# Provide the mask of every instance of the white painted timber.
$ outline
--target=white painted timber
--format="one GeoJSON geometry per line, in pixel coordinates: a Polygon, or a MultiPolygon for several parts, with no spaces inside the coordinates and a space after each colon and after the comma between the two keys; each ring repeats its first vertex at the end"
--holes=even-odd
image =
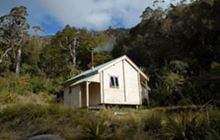
{"type": "Polygon", "coordinates": [[[64,106],[69,106],[70,104],[70,100],[69,102],[70,99],[68,93],[69,95],[69,87],[66,87],[64,90],[64,106]]]}
{"type": "Polygon", "coordinates": [[[148,90],[147,82],[149,79],[127,56],[123,56],[106,63],[84,72],[64,82],[64,83],[69,84],[64,90],[64,105],[66,106],[85,107],[94,106],[102,104],[123,105],[141,105],[144,97],[149,100],[148,94],[148,90]],[[118,81],[119,87],[110,87],[110,80],[111,76],[117,77],[118,81]]]}
{"type": "Polygon", "coordinates": [[[111,104],[125,104],[124,90],[123,73],[123,66],[122,61],[119,61],[119,62],[104,70],[103,73],[104,79],[103,77],[104,85],[103,83],[104,95],[104,103],[111,104]],[[115,76],[118,77],[119,86],[118,88],[114,88],[110,87],[110,78],[111,76],[115,76]]]}
{"type": "Polygon", "coordinates": [[[127,100],[126,103],[129,104],[141,104],[140,99],[139,82],[139,80],[138,75],[139,75],[138,71],[137,71],[126,61],[124,61],[124,67],[125,73],[124,71],[125,77],[126,93],[127,100]]]}
{"type": "Polygon", "coordinates": [[[81,97],[81,90],[80,86],[77,86],[73,87],[65,88],[64,93],[64,104],[65,106],[74,107],[81,107],[81,99],[80,101],[81,97]]]}
{"type": "Polygon", "coordinates": [[[119,61],[119,62],[104,70],[103,73],[104,78],[103,79],[104,82],[103,86],[104,92],[104,104],[120,104],[135,105],[139,105],[141,104],[140,100],[140,96],[138,76],[138,71],[137,71],[125,60],[123,61],[119,61]],[[115,76],[118,77],[119,86],[118,88],[114,88],[110,87],[110,78],[111,76],[115,76]]]}

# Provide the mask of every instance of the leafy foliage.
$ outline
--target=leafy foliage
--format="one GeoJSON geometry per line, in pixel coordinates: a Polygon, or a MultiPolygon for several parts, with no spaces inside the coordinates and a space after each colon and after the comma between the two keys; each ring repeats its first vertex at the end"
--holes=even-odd
{"type": "Polygon", "coordinates": [[[219,12],[220,0],[209,0],[205,1],[201,0],[202,1],[195,1],[188,3],[181,2],[176,5],[171,5],[168,9],[164,10],[160,8],[152,9],[150,7],[146,8],[141,16],[142,20],[139,24],[132,28],[130,30],[129,34],[119,41],[116,44],[112,52],[113,57],[121,55],[121,52],[126,54],[138,65],[144,68],[145,72],[150,76],[151,98],[151,102],[153,106],[162,105],[189,104],[204,104],[208,102],[212,102],[212,100],[219,101],[219,93],[217,87],[219,83],[218,63],[220,62],[219,40],[220,36],[219,31],[219,12]]]}
{"type": "Polygon", "coordinates": [[[14,71],[16,72],[16,76],[19,76],[20,72],[22,46],[27,42],[28,38],[27,32],[28,26],[27,22],[26,24],[27,8],[23,6],[19,6],[21,7],[16,7],[12,8],[9,14],[0,17],[0,46],[3,52],[4,49],[4,53],[1,55],[0,62],[1,63],[6,56],[11,56],[8,58],[10,58],[12,66],[11,66],[14,71]]]}
{"type": "Polygon", "coordinates": [[[0,110],[0,121],[2,125],[2,129],[0,131],[0,138],[9,139],[28,139],[26,137],[49,133],[52,134],[56,134],[66,139],[82,139],[80,140],[89,139],[114,139],[119,140],[122,138],[128,140],[137,140],[148,139],[152,140],[187,139],[196,139],[200,140],[219,139],[219,124],[217,120],[220,120],[218,110],[209,110],[208,115],[204,112],[197,111],[191,112],[171,112],[167,113],[165,108],[162,110],[146,110],[122,109],[102,110],[98,112],[83,110],[66,108],[62,106],[50,104],[51,105],[40,105],[35,102],[23,104],[15,104],[0,110]],[[115,116],[113,111],[126,111],[129,113],[125,116],[115,116]],[[13,133],[15,135],[9,135],[13,133]]]}
{"type": "Polygon", "coordinates": [[[166,123],[166,127],[164,130],[164,134],[166,138],[172,140],[183,139],[193,139],[198,140],[203,139],[206,134],[208,130],[208,125],[206,121],[206,119],[202,118],[205,116],[200,116],[200,114],[196,114],[185,113],[181,114],[173,115],[172,117],[168,117],[168,119],[166,123]]]}
{"type": "MultiPolygon", "coordinates": [[[[15,92],[19,94],[25,94],[45,92],[62,96],[62,89],[60,85],[62,81],[85,70],[90,68],[94,65],[98,65],[117,57],[125,54],[129,56],[137,65],[141,67],[150,78],[149,86],[151,90],[150,94],[151,106],[185,105],[192,104],[203,104],[210,103],[217,106],[220,105],[219,81],[220,73],[220,51],[219,47],[220,43],[219,8],[220,4],[220,0],[202,0],[198,1],[193,1],[189,3],[181,2],[176,5],[171,5],[167,9],[157,8],[153,9],[148,6],[142,13],[140,23],[130,29],[114,29],[110,28],[104,31],[91,31],[84,29],[79,29],[68,25],[52,36],[30,36],[27,31],[28,27],[26,21],[27,11],[26,7],[15,7],[6,15],[1,16],[0,25],[0,55],[4,56],[0,65],[1,92],[8,93],[15,92]],[[15,71],[17,65],[21,75],[19,79],[14,78],[11,72],[15,71]],[[94,50],[94,63],[91,62],[91,51],[94,50]]],[[[33,28],[36,32],[44,30],[39,27],[35,26],[33,28]]]]}

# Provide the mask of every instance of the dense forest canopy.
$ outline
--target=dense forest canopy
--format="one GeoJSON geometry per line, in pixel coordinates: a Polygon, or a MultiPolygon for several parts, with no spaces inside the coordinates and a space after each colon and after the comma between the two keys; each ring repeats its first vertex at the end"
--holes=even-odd
{"type": "MultiPolygon", "coordinates": [[[[149,84],[151,89],[150,96],[152,106],[180,105],[212,103],[214,105],[220,105],[220,23],[220,0],[200,0],[189,3],[181,2],[166,9],[159,8],[155,9],[148,7],[144,10],[141,16],[141,23],[130,29],[114,29],[110,28],[104,31],[89,31],[85,29],[79,29],[66,25],[66,27],[52,36],[45,36],[29,35],[28,30],[29,26],[26,20],[28,15],[25,7],[22,6],[13,8],[7,15],[0,16],[0,93],[1,95],[12,93],[19,94],[37,94],[41,92],[58,95],[62,94],[62,89],[61,85],[62,81],[91,67],[91,50],[95,51],[94,65],[98,65],[107,61],[125,54],[129,56],[150,78],[149,84]]],[[[35,26],[31,27],[37,32],[44,31],[40,27],[35,26]]]]}

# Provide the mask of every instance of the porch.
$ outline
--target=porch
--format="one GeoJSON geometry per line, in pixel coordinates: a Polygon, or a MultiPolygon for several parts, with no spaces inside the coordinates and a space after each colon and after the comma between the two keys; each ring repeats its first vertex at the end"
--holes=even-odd
{"type": "Polygon", "coordinates": [[[81,81],[78,83],[76,83],[70,86],[71,87],[66,87],[64,91],[64,105],[70,107],[88,108],[93,107],[99,107],[100,103],[101,103],[100,84],[99,82],[89,81],[81,81]]]}
{"type": "Polygon", "coordinates": [[[81,91],[81,95],[79,107],[86,107],[86,108],[98,106],[101,102],[100,89],[100,83],[95,82],[91,82],[87,81],[85,82],[80,85],[81,91]]]}

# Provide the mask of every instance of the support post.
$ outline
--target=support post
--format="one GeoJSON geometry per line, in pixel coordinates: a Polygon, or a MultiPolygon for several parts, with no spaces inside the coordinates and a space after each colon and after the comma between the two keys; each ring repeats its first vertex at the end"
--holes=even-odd
{"type": "Polygon", "coordinates": [[[90,82],[87,81],[86,84],[86,106],[88,109],[89,105],[89,86],[90,82]]]}
{"type": "Polygon", "coordinates": [[[146,90],[147,100],[147,104],[149,108],[150,106],[150,102],[149,95],[149,91],[147,81],[146,83],[146,90]]]}
{"type": "Polygon", "coordinates": [[[81,86],[80,86],[79,99],[79,106],[81,109],[82,105],[82,95],[81,86]]]}
{"type": "Polygon", "coordinates": [[[138,84],[139,98],[139,102],[141,106],[142,104],[142,97],[143,99],[142,94],[142,89],[141,84],[140,73],[137,73],[138,80],[138,84]]]}

